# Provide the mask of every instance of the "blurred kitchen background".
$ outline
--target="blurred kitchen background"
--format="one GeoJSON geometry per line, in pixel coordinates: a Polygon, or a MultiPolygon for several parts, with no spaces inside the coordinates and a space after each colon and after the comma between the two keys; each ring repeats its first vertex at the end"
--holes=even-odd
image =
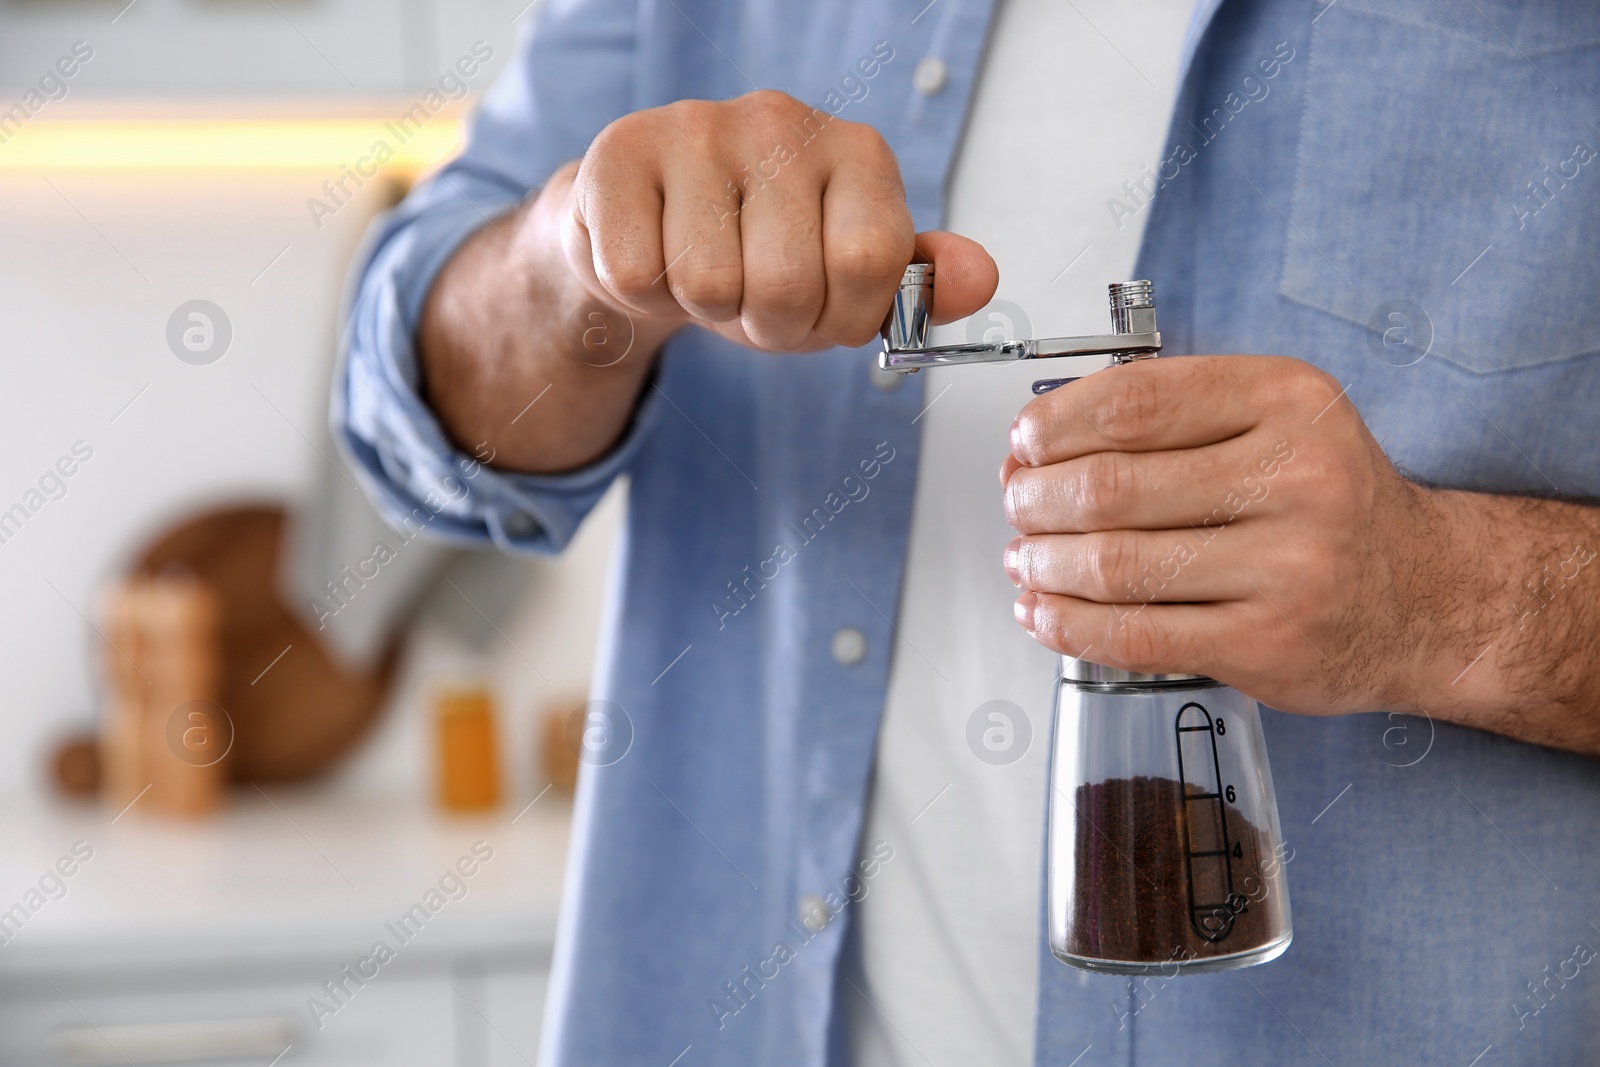
{"type": "Polygon", "coordinates": [[[560,562],[439,550],[383,528],[358,494],[325,426],[340,303],[348,269],[370,220],[456,147],[465,114],[506,63],[539,0],[0,0],[0,606],[0,1064],[226,1063],[495,1065],[535,1063],[585,695],[619,499],[614,494],[560,562]]]}

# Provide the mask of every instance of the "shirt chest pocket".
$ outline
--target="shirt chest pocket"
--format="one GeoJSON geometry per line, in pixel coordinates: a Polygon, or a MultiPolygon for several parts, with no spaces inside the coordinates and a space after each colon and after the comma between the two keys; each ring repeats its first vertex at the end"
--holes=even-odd
{"type": "Polygon", "coordinates": [[[1393,323],[1384,313],[1398,301],[1420,306],[1427,321],[1409,324],[1433,355],[1480,374],[1538,366],[1600,352],[1600,99],[1600,4],[1592,0],[1342,0],[1319,14],[1311,36],[1295,191],[1280,283],[1282,296],[1382,332],[1393,323]]]}

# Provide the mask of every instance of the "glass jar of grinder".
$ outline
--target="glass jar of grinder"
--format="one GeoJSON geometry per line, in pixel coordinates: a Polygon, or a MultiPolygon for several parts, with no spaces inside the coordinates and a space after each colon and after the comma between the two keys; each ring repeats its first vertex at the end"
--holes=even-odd
{"type": "MultiPolygon", "coordinates": [[[[1285,951],[1293,935],[1283,866],[1286,856],[1257,703],[1203,675],[1130,672],[1063,655],[1055,691],[1046,863],[1049,942],[1056,958],[1085,970],[1124,974],[1222,971],[1267,962],[1285,951]]],[[[927,342],[934,275],[932,264],[914,263],[906,269],[885,329],[881,368],[906,373],[932,367],[1078,355],[1109,355],[1115,365],[1152,357],[1161,350],[1151,282],[1135,281],[1110,284],[1112,334],[1069,338],[1021,339],[930,347],[927,342]]],[[[1073,378],[1035,381],[1032,391],[1041,395],[1073,378]]]]}

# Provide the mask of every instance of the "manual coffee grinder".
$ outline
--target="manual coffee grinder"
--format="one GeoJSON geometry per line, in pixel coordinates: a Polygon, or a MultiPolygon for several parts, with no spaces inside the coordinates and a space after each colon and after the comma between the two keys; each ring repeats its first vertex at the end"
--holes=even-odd
{"type": "MultiPolygon", "coordinates": [[[[1133,672],[1063,655],[1055,691],[1046,863],[1049,941],[1053,954],[1067,964],[1095,972],[1168,975],[1227,970],[1267,962],[1287,949],[1293,933],[1283,866],[1287,861],[1257,702],[1209,677],[1187,674],[1133,672]]],[[[1082,337],[1010,340],[931,347],[927,344],[934,279],[933,265],[915,262],[906,269],[883,333],[881,369],[910,374],[928,368],[1082,355],[1108,355],[1116,367],[1155,356],[1161,349],[1151,281],[1128,281],[1109,285],[1112,333],[1082,337]]],[[[1032,391],[1041,395],[1075,378],[1036,380],[1032,391]]]]}

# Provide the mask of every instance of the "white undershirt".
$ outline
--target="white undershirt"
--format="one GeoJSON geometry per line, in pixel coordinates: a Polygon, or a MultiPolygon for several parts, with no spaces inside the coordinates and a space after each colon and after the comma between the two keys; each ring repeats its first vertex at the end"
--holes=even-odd
{"type": "MultiPolygon", "coordinates": [[[[1041,863],[1053,657],[1013,623],[1015,593],[1000,564],[1011,531],[1002,516],[997,471],[1007,451],[1007,433],[1035,378],[1079,373],[1104,361],[1058,360],[1043,364],[954,368],[931,371],[903,600],[863,842],[887,841],[895,850],[858,906],[865,984],[846,998],[857,1067],[981,1064],[992,1067],[1031,1063],[1037,984],[1041,863]],[[968,722],[976,708],[999,699],[1018,705],[1032,729],[1027,752],[1007,766],[983,762],[968,745],[968,722]]],[[[1106,284],[1129,278],[1146,213],[1122,185],[1140,180],[1157,161],[1174,92],[1178,55],[1193,0],[1072,0],[1003,0],[949,190],[948,228],[982,242],[1000,266],[999,298],[1022,308],[1028,322],[994,305],[979,316],[981,327],[1034,338],[1108,331],[1106,284]],[[1110,197],[1137,213],[1114,221],[1110,197]]],[[[968,325],[936,331],[940,343],[967,339],[968,325]]],[[[990,742],[1004,745],[1003,723],[989,719],[990,742]]]]}

